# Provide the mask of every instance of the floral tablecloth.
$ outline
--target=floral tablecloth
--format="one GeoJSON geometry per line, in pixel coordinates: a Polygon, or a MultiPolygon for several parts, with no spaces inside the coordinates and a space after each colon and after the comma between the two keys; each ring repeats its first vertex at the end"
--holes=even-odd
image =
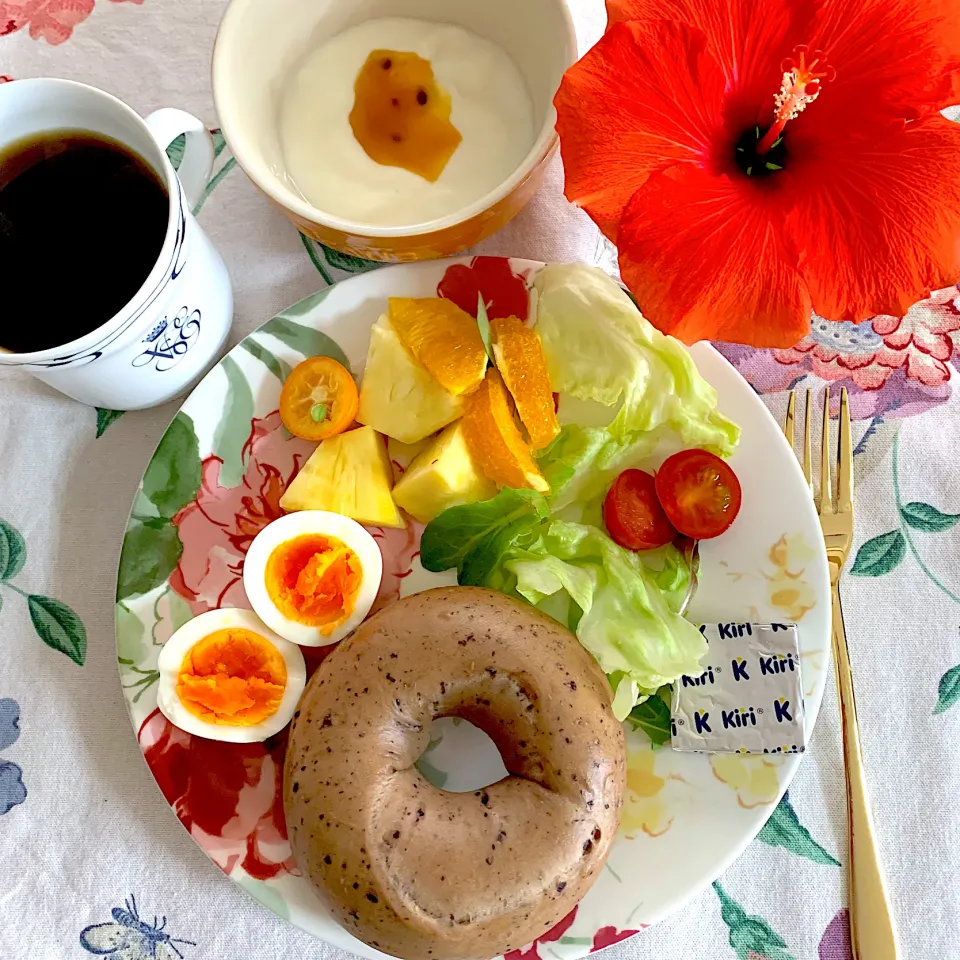
{"type": "MultiPolygon", "coordinates": [[[[80,406],[26,376],[0,375],[0,938],[3,960],[56,960],[101,954],[125,958],[346,957],[302,933],[255,902],[222,875],[178,826],[140,756],[119,689],[114,631],[115,573],[132,491],[177,405],[122,415],[80,406]]],[[[858,326],[815,321],[811,335],[790,351],[722,350],[780,416],[790,386],[847,385],[855,415],[858,537],[843,591],[874,810],[906,959],[960,957],[960,816],[954,807],[960,781],[956,757],[960,723],[960,491],[954,457],[960,446],[960,406],[952,363],[960,327],[960,290],[950,287],[899,318],[884,316],[858,326]]],[[[718,881],[673,918],[611,948],[608,956],[688,960],[844,960],[849,957],[842,769],[836,699],[831,684],[810,750],[787,798],[774,807],[775,789],[744,760],[732,757],[722,776],[744,805],[769,805],[771,818],[756,842],[718,881]]],[[[216,125],[209,87],[209,56],[224,0],[0,0],[0,83],[43,74],[82,80],[115,93],[143,114],[166,104],[182,107],[216,125]]],[[[327,284],[374,266],[337,255],[301,237],[249,184],[219,137],[216,169],[198,210],[201,221],[229,265],[237,295],[233,343],[283,307],[327,284]]],[[[562,201],[560,164],[555,161],[546,184],[529,209],[479,251],[550,260],[610,260],[589,220],[562,201]]],[[[652,770],[635,770],[630,789],[647,812],[640,827],[650,834],[670,829],[662,779],[652,770]]],[[[584,50],[603,29],[601,0],[571,0],[584,50]]],[[[515,960],[546,960],[564,930],[557,928],[515,960]]],[[[51,231],[52,260],[72,253],[51,231]]],[[[592,946],[607,946],[620,936],[610,927],[592,946]]]]}

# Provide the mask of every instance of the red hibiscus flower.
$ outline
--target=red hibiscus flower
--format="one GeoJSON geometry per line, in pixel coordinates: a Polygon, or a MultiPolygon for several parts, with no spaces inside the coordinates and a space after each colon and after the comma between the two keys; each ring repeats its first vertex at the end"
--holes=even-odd
{"type": "Polygon", "coordinates": [[[515,316],[524,321],[528,319],[530,306],[528,288],[525,277],[513,273],[508,258],[480,256],[474,258],[470,265],[456,264],[448,268],[438,286],[438,296],[451,300],[472,316],[476,316],[479,297],[482,294],[489,319],[515,316]]]}
{"type": "Polygon", "coordinates": [[[263,880],[294,870],[283,813],[281,792],[283,761],[287,736],[285,731],[263,743],[228,744],[193,736],[175,728],[156,709],[140,727],[139,740],[146,760],[165,797],[195,841],[228,875],[238,864],[251,876],[263,880]]]}
{"type": "Polygon", "coordinates": [[[574,922],[576,918],[578,906],[575,906],[572,911],[568,914],[553,927],[530,944],[517,950],[507,952],[503,956],[503,960],[543,960],[538,949],[538,944],[558,941],[574,922]]]}
{"type": "Polygon", "coordinates": [[[593,943],[590,953],[595,952],[625,940],[639,932],[639,929],[631,929],[617,930],[617,928],[612,926],[606,926],[599,929],[595,934],[593,939],[593,943]]]}
{"type": "Polygon", "coordinates": [[[960,7],[949,0],[745,0],[608,0],[611,29],[566,75],[555,99],[568,199],[581,205],[619,249],[621,275],[652,322],[688,342],[706,338],[789,348],[809,332],[811,309],[828,319],[859,321],[877,313],[903,317],[914,302],[960,278],[960,127],[938,113],[956,100],[960,57],[960,7]]]}

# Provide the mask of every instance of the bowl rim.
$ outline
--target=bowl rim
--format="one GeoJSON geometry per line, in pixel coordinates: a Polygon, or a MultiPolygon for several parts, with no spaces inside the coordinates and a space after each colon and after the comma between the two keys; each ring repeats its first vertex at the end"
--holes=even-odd
{"type": "MultiPolygon", "coordinates": [[[[238,119],[229,94],[224,93],[229,89],[225,50],[238,31],[247,11],[262,0],[230,0],[218,28],[214,44],[211,65],[213,98],[222,133],[237,162],[254,184],[279,206],[305,221],[352,237],[369,238],[410,238],[433,234],[460,225],[488,211],[514,192],[532,173],[541,161],[550,156],[558,143],[555,109],[552,104],[532,146],[508,177],[475,201],[449,214],[419,223],[383,226],[336,217],[281,189],[277,178],[266,168],[266,164],[255,159],[244,138],[235,136],[234,120],[238,119]]],[[[578,59],[578,41],[572,15],[565,0],[552,0],[565,30],[565,70],[578,59]]]]}

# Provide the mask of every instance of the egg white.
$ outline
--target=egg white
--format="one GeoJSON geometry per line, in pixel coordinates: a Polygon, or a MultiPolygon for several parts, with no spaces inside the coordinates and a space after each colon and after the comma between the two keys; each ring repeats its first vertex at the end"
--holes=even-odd
{"type": "Polygon", "coordinates": [[[258,615],[272,630],[288,640],[303,646],[326,646],[337,642],[354,630],[366,617],[376,598],[382,578],[382,557],[375,539],[356,521],[336,513],[309,510],[292,513],[272,522],[257,535],[246,554],[243,573],[243,585],[249,601],[258,615]],[[267,590],[265,578],[266,565],[274,549],[286,541],[308,534],[319,534],[338,539],[355,554],[360,562],[362,577],[353,612],[327,636],[319,628],[288,619],[276,605],[267,590]]]}
{"type": "Polygon", "coordinates": [[[282,730],[292,719],[306,682],[306,666],[300,649],[271,630],[251,611],[233,608],[208,611],[189,621],[173,634],[160,651],[157,668],[159,673],[157,700],[160,711],[171,723],[188,733],[208,739],[234,743],[252,743],[262,741],[282,730]],[[241,628],[255,633],[274,646],[282,657],[287,671],[286,685],[280,705],[275,713],[257,725],[235,726],[211,723],[194,714],[183,705],[177,693],[178,676],[184,659],[192,647],[212,633],[232,627],[241,628]]]}

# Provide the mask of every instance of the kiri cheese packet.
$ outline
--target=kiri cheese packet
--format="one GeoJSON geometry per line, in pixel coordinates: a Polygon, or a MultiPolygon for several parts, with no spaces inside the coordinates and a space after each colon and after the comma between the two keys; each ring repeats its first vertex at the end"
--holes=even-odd
{"type": "Polygon", "coordinates": [[[797,627],[793,624],[719,623],[699,626],[709,646],[702,674],[696,677],[682,676],[674,686],[672,704],[672,745],[674,750],[715,753],[802,753],[805,749],[804,715],[797,627]]]}

